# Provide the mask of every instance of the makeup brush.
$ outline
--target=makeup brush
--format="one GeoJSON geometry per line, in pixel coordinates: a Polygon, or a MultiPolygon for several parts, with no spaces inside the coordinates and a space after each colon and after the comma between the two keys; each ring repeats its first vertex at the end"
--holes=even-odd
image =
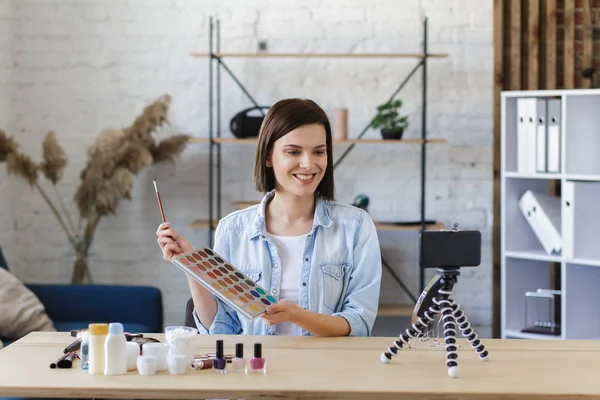
{"type": "Polygon", "coordinates": [[[153,178],[153,182],[160,210],[162,219],[162,222],[165,223],[166,221],[162,203],[161,199],[157,185],[157,182],[155,178],[153,178]]]}

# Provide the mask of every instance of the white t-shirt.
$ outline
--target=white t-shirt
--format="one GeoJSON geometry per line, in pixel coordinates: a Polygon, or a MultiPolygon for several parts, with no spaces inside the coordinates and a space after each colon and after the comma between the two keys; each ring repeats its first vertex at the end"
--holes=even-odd
{"type": "MultiPolygon", "coordinates": [[[[278,236],[270,234],[270,239],[276,245],[281,262],[281,280],[280,299],[287,299],[297,304],[299,303],[299,297],[300,279],[302,263],[302,255],[304,250],[306,235],[294,236],[278,236]]],[[[284,322],[276,325],[276,335],[301,336],[301,328],[290,322],[284,322]]]]}

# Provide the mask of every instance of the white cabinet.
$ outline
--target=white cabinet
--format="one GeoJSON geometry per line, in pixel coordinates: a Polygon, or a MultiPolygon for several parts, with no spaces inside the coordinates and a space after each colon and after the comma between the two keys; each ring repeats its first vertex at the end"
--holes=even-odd
{"type": "Polygon", "coordinates": [[[600,90],[578,90],[509,91],[501,93],[501,260],[501,324],[501,338],[570,339],[600,339],[600,304],[595,299],[595,292],[600,286],[600,163],[600,90]],[[547,243],[557,241],[556,233],[543,232],[529,222],[524,208],[519,205],[523,198],[531,204],[531,193],[539,194],[539,205],[544,208],[542,215],[547,215],[560,236],[560,251],[552,251],[547,243]],[[552,312],[548,289],[556,289],[561,292],[555,299],[556,312],[552,312]],[[554,319],[561,326],[553,331],[547,325],[554,319]],[[556,182],[560,183],[558,193],[551,192],[551,187],[556,182]]]}

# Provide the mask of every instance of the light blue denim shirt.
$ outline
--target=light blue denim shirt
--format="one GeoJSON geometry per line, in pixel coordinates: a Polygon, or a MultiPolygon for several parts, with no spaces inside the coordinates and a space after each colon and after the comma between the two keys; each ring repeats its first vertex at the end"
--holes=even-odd
{"type": "MultiPolygon", "coordinates": [[[[305,243],[299,289],[299,306],[311,311],[328,315],[340,316],[346,319],[350,326],[350,336],[370,336],[377,313],[379,299],[382,269],[381,255],[376,228],[368,213],[356,207],[332,201],[317,200],[313,225],[305,243]]],[[[279,301],[281,278],[280,259],[276,247],[268,238],[265,220],[265,206],[275,193],[270,191],[263,198],[260,204],[236,211],[221,219],[216,229],[214,250],[265,289],[279,301]]],[[[217,311],[212,324],[207,328],[201,324],[194,309],[193,315],[200,334],[228,334],[275,335],[275,326],[269,326],[259,317],[249,321],[217,298],[217,311]]],[[[309,336],[309,332],[302,330],[302,336],[309,336]]]]}

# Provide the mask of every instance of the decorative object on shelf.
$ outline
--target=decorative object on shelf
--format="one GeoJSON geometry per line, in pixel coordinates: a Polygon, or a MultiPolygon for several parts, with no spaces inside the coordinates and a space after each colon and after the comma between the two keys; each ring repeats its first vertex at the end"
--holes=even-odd
{"type": "Polygon", "coordinates": [[[405,130],[408,125],[408,116],[400,116],[398,109],[400,109],[402,105],[402,100],[397,99],[395,100],[390,100],[378,106],[376,115],[371,122],[371,127],[375,129],[379,128],[383,139],[401,139],[405,130]]]}
{"type": "Polygon", "coordinates": [[[360,208],[368,212],[369,198],[369,197],[363,194],[358,194],[354,199],[352,203],[353,206],[360,208]]]}
{"type": "Polygon", "coordinates": [[[598,74],[596,74],[596,71],[594,67],[589,67],[581,70],[581,74],[583,78],[588,79],[591,81],[591,85],[590,83],[591,88],[599,88],[600,86],[598,83],[598,74]]]}
{"type": "Polygon", "coordinates": [[[230,122],[230,130],[236,137],[241,139],[246,138],[257,137],[265,115],[264,114],[263,109],[269,109],[269,106],[254,106],[241,111],[232,118],[230,122]],[[248,113],[255,110],[259,110],[263,115],[259,116],[254,116],[248,115],[248,113]]]}
{"type": "Polygon", "coordinates": [[[459,231],[457,223],[452,230],[434,231],[423,231],[420,237],[420,248],[419,263],[421,268],[436,268],[437,272],[423,291],[416,303],[412,319],[412,327],[408,328],[380,357],[383,363],[390,363],[393,356],[406,345],[410,348],[415,340],[429,337],[432,324],[437,315],[443,325],[447,358],[448,374],[452,379],[459,376],[457,346],[455,334],[457,326],[467,339],[482,361],[488,361],[489,353],[474,331],[460,307],[451,297],[453,288],[457,282],[461,267],[477,267],[481,262],[481,235],[479,231],[471,230],[459,231]]]}
{"type": "Polygon", "coordinates": [[[520,332],[539,334],[561,336],[561,329],[559,320],[560,314],[560,302],[561,290],[538,289],[534,292],[525,292],[525,310],[524,323],[526,327],[520,332]],[[537,300],[535,309],[537,312],[531,313],[532,306],[530,301],[537,300]],[[533,314],[533,321],[529,319],[531,314],[533,314]],[[545,315],[540,315],[542,310],[545,315]],[[555,306],[558,302],[559,307],[555,306]]]}
{"type": "Polygon", "coordinates": [[[348,112],[347,108],[337,108],[334,110],[333,131],[333,136],[332,134],[334,140],[347,140],[348,136],[347,128],[348,118],[348,112]]]}
{"type": "Polygon", "coordinates": [[[65,152],[60,145],[54,132],[49,132],[42,143],[43,161],[39,163],[34,162],[28,155],[21,152],[15,139],[0,129],[0,163],[5,163],[7,173],[25,180],[31,188],[37,190],[48,205],[68,239],[69,245],[75,253],[71,274],[71,284],[92,283],[92,278],[89,266],[90,251],[96,229],[102,217],[114,214],[121,198],[130,200],[134,176],[147,166],[166,161],[172,161],[184,150],[191,136],[183,134],[175,134],[157,143],[152,134],[167,121],[167,115],[171,100],[170,95],[163,95],[144,109],[141,115],[137,117],[131,126],[120,129],[109,128],[102,131],[87,150],[87,164],[80,174],[80,183],[76,190],[74,198],[79,214],[79,223],[75,226],[57,185],[61,179],[68,160],[65,152]],[[50,182],[57,200],[52,201],[46,188],[39,179],[40,173],[50,182]]]}
{"type": "Polygon", "coordinates": [[[559,255],[562,249],[561,224],[561,201],[560,197],[541,193],[535,193],[528,189],[519,200],[519,208],[542,245],[547,254],[552,255],[552,254],[559,255]]]}

